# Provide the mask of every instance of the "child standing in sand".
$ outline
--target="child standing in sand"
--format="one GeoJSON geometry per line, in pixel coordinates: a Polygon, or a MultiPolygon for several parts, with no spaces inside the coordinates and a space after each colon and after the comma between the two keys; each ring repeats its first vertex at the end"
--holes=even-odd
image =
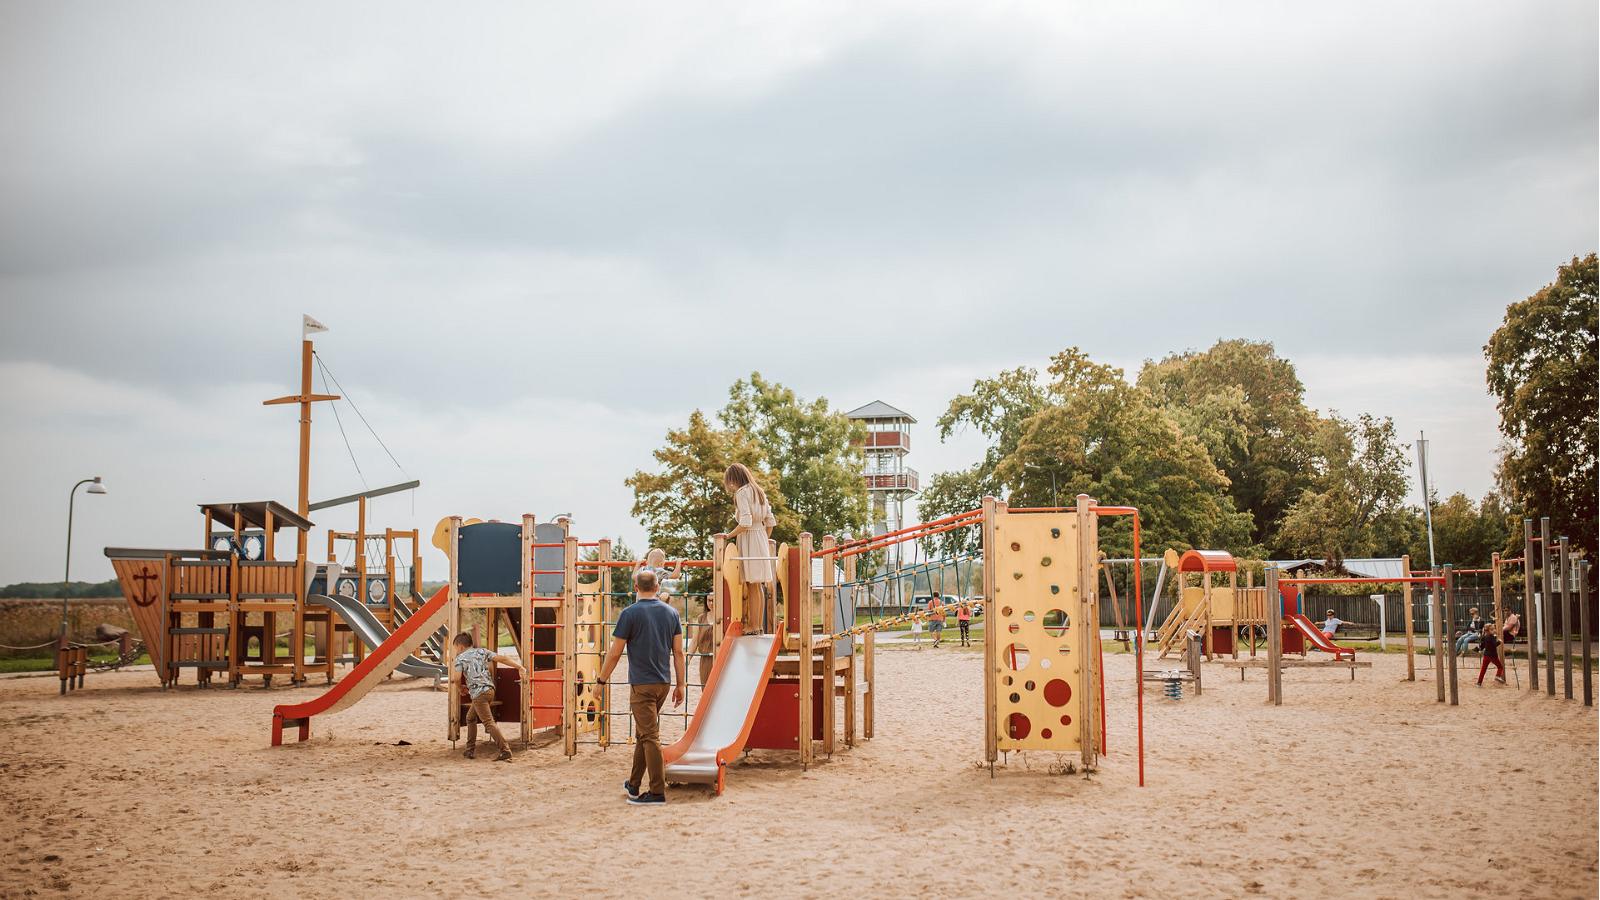
{"type": "Polygon", "coordinates": [[[972,618],[972,611],[970,602],[963,602],[957,608],[956,617],[959,630],[960,646],[965,647],[970,647],[970,629],[972,618]]]}
{"type": "Polygon", "coordinates": [[[459,685],[464,685],[469,697],[469,708],[467,716],[467,745],[463,756],[469,759],[475,758],[477,725],[481,722],[498,748],[497,761],[511,761],[512,755],[509,746],[497,726],[492,708],[494,693],[492,667],[494,663],[511,666],[526,674],[520,661],[514,658],[495,654],[484,648],[475,647],[472,635],[465,631],[456,635],[453,641],[456,656],[453,663],[452,679],[459,685]]]}
{"type": "Polygon", "coordinates": [[[768,624],[774,599],[769,596],[775,577],[775,568],[769,547],[770,533],[776,522],[765,494],[747,466],[736,463],[727,468],[724,479],[725,489],[735,498],[736,526],[727,536],[734,541],[744,584],[744,622],[748,633],[763,633],[768,624]]]}
{"type": "Polygon", "coordinates": [[[1493,624],[1485,624],[1482,629],[1480,635],[1479,645],[1482,656],[1477,684],[1482,685],[1484,676],[1491,662],[1496,668],[1497,672],[1495,682],[1502,684],[1506,682],[1504,665],[1500,655],[1501,639],[1494,633],[1493,624]]]}

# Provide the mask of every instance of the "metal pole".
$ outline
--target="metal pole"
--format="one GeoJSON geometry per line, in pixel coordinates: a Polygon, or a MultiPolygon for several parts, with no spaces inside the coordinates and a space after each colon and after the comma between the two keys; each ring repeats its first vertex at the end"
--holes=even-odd
{"type": "Polygon", "coordinates": [[[1551,568],[1552,562],[1550,548],[1550,522],[1548,517],[1540,517],[1541,545],[1541,608],[1544,613],[1543,627],[1545,652],[1546,692],[1548,696],[1555,696],[1554,644],[1554,615],[1551,607],[1552,589],[1551,568]]]}
{"type": "Polygon", "coordinates": [[[1422,489],[1429,554],[1430,569],[1436,567],[1433,529],[1431,517],[1431,497],[1429,490],[1427,471],[1427,441],[1424,436],[1424,432],[1419,431],[1419,437],[1417,450],[1419,471],[1422,489]]]}
{"type": "Polygon", "coordinates": [[[69,516],[67,530],[64,575],[62,593],[61,624],[60,634],[63,639],[67,637],[69,626],[68,597],[70,590],[70,564],[75,498],[76,491],[79,487],[100,480],[96,477],[81,480],[75,484],[69,493],[69,516]]]}
{"type": "Polygon", "coordinates": [[[1454,574],[1452,565],[1447,564],[1443,569],[1446,618],[1447,627],[1445,629],[1448,659],[1449,701],[1450,706],[1459,705],[1458,688],[1456,643],[1452,634],[1455,613],[1454,588],[1454,574]]]}
{"type": "Polygon", "coordinates": [[[1538,687],[1538,632],[1535,625],[1538,621],[1535,609],[1534,568],[1532,518],[1524,518],[1524,552],[1523,556],[1524,576],[1524,618],[1521,631],[1527,642],[1527,647],[1529,670],[1529,691],[1536,691],[1538,687]]]}
{"type": "Polygon", "coordinates": [[[1557,570],[1560,602],[1559,615],[1559,623],[1562,633],[1563,671],[1563,691],[1565,699],[1573,699],[1572,654],[1570,619],[1570,580],[1569,565],[1571,561],[1569,554],[1568,538],[1564,536],[1558,539],[1558,561],[1557,570]]]}
{"type": "Polygon", "coordinates": [[[1590,640],[1591,614],[1589,604],[1588,580],[1590,562],[1580,557],[1577,563],[1578,581],[1580,637],[1582,644],[1581,658],[1582,664],[1582,685],[1583,701],[1585,706],[1593,706],[1592,654],[1590,640]]]}
{"type": "MultiPolygon", "coordinates": [[[[1430,641],[1432,645],[1434,676],[1436,687],[1436,702],[1442,703],[1446,702],[1445,666],[1444,651],[1440,640],[1441,632],[1447,630],[1442,627],[1441,597],[1436,583],[1430,583],[1430,596],[1429,615],[1430,641]]],[[[1430,568],[1430,575],[1439,575],[1438,571],[1430,568]]],[[[1453,642],[1447,640],[1443,642],[1453,646],[1453,642]]]]}

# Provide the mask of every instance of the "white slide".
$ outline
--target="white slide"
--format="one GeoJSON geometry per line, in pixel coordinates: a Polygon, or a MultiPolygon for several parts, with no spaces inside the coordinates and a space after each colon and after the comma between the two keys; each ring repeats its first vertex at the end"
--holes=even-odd
{"type": "Polygon", "coordinates": [[[751,730],[781,643],[776,634],[743,636],[739,623],[733,623],[718,650],[711,674],[689,729],[679,741],[663,750],[666,780],[670,782],[713,784],[717,793],[722,792],[726,764],[742,750],[751,730]]]}

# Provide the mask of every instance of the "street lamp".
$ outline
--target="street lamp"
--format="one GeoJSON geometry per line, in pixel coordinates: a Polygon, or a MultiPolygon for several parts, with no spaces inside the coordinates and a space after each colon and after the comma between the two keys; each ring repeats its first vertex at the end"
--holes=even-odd
{"type": "Polygon", "coordinates": [[[64,571],[62,606],[61,635],[64,640],[68,633],[68,594],[70,590],[70,566],[73,513],[76,492],[80,486],[89,485],[85,493],[102,495],[108,493],[101,476],[97,476],[77,482],[69,493],[69,514],[67,532],[65,573],[64,571]]]}

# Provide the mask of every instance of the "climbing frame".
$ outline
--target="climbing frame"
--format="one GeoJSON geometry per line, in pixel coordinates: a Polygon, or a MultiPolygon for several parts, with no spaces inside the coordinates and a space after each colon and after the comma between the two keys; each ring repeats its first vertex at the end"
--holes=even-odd
{"type": "Polygon", "coordinates": [[[1075,510],[1010,511],[1003,503],[986,499],[984,528],[986,597],[985,619],[986,697],[989,703],[989,762],[994,762],[996,753],[1019,750],[1080,751],[1085,768],[1093,767],[1101,750],[1097,568],[1098,553],[1097,524],[1092,500],[1081,496],[1075,510]]]}

